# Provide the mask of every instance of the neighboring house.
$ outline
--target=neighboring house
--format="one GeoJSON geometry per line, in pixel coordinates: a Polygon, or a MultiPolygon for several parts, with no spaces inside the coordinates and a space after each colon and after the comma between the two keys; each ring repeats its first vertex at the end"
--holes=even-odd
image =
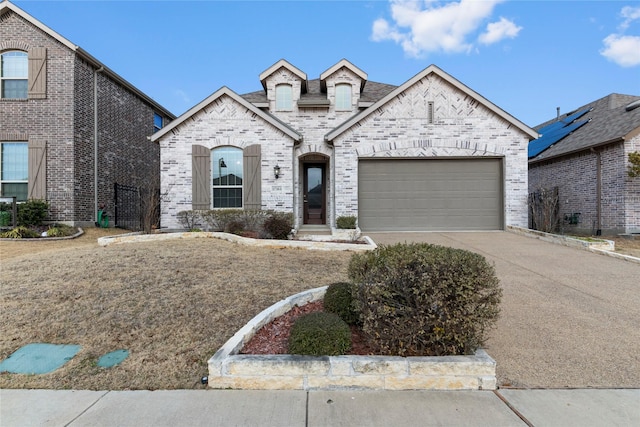
{"type": "Polygon", "coordinates": [[[169,112],[86,52],[8,1],[1,1],[0,6],[0,84],[0,142],[1,148],[0,171],[1,197],[16,196],[18,200],[45,199],[50,205],[50,220],[76,225],[89,225],[96,221],[98,208],[103,205],[109,214],[114,215],[114,183],[132,186],[159,186],[159,147],[147,138],[175,117],[169,112]]]}
{"type": "Polygon", "coordinates": [[[629,153],[640,150],[640,96],[611,94],[544,123],[535,128],[541,135],[539,139],[530,143],[529,150],[529,192],[534,193],[542,189],[558,189],[558,213],[562,229],[580,233],[598,234],[640,233],[640,178],[628,177],[629,153]]]}
{"type": "Polygon", "coordinates": [[[537,133],[436,66],[431,65],[400,86],[371,82],[364,71],[343,59],[311,81],[303,71],[281,59],[259,75],[263,90],[241,95],[224,86],[151,137],[160,144],[162,185],[162,228],[181,228],[176,216],[180,211],[223,208],[266,209],[293,212],[297,229],[313,224],[333,229],[339,216],[357,216],[360,228],[365,231],[390,230],[501,230],[507,225],[527,227],[527,144],[537,133]]]}

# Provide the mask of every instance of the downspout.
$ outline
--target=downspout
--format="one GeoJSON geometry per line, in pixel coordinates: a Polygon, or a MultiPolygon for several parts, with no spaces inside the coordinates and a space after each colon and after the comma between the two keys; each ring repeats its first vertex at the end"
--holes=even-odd
{"type": "Polygon", "coordinates": [[[96,223],[98,220],[98,154],[98,139],[99,141],[98,132],[98,92],[97,75],[103,71],[104,71],[104,67],[102,66],[94,71],[94,77],[93,81],[94,91],[94,218],[96,223]]]}
{"type": "Polygon", "coordinates": [[[596,154],[596,205],[596,235],[600,236],[602,232],[601,227],[602,229],[601,221],[602,185],[601,156],[601,152],[592,148],[591,151],[596,154]]]}

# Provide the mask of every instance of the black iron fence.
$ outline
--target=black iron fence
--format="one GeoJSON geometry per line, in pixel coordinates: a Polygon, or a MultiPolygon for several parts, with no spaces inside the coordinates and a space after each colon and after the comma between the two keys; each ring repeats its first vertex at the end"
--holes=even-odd
{"type": "Polygon", "coordinates": [[[143,219],[141,193],[138,187],[114,183],[114,203],[115,207],[114,218],[114,223],[115,227],[127,229],[140,232],[143,228],[143,219]]]}

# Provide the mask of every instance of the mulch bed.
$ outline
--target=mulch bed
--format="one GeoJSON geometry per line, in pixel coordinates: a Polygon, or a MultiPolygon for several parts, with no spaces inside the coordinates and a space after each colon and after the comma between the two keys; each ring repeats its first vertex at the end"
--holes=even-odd
{"type": "MultiPolygon", "coordinates": [[[[297,319],[302,315],[314,312],[323,311],[323,301],[317,301],[300,306],[297,306],[281,316],[275,319],[260,329],[244,347],[239,354],[253,354],[257,355],[278,354],[288,354],[288,342],[291,328],[297,319]]],[[[346,354],[353,355],[375,355],[375,353],[365,340],[361,329],[356,326],[350,326],[352,342],[352,349],[346,354]]]]}

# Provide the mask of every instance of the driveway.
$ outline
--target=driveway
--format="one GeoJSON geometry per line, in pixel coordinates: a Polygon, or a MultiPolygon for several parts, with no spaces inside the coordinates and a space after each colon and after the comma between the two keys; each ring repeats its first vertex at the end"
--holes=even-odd
{"type": "Polygon", "coordinates": [[[552,388],[559,387],[583,388],[588,387],[640,387],[640,264],[613,258],[579,249],[567,247],[508,232],[435,232],[431,233],[366,233],[378,244],[389,244],[406,242],[424,242],[465,249],[482,254],[494,264],[504,290],[501,316],[485,347],[497,363],[498,384],[502,387],[552,388]]]}

